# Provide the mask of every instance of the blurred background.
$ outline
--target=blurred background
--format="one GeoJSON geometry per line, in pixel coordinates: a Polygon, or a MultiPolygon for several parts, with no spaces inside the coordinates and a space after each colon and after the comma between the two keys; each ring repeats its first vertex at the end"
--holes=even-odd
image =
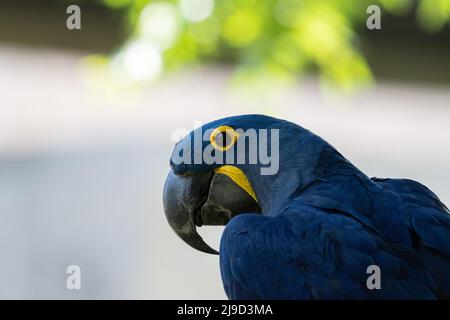
{"type": "MultiPolygon", "coordinates": [[[[175,134],[220,117],[248,113],[263,113],[296,122],[325,138],[369,176],[413,178],[428,186],[449,206],[450,198],[450,0],[444,0],[228,0],[105,0],[101,1],[1,0],[0,5],[0,252],[0,298],[59,299],[225,299],[221,284],[218,257],[196,252],[179,240],[166,223],[162,208],[162,187],[169,168],[168,161],[175,134]],[[366,27],[367,9],[372,3],[381,7],[381,29],[370,30],[366,27]],[[81,290],[68,290],[66,269],[70,264],[81,267],[81,290]],[[81,8],[81,30],[68,30],[66,23],[72,12],[65,11],[73,3],[81,8]]],[[[217,249],[222,228],[201,228],[200,232],[217,249]]]]}

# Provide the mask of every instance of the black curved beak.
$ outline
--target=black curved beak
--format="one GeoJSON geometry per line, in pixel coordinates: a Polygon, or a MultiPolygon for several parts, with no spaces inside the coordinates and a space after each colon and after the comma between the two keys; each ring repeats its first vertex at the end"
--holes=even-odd
{"type": "Polygon", "coordinates": [[[204,173],[196,173],[184,175],[178,175],[170,171],[166,180],[163,193],[163,200],[165,215],[170,225],[177,235],[193,248],[206,253],[215,254],[219,253],[212,248],[201,238],[196,229],[197,226],[208,225],[226,225],[231,218],[241,213],[255,213],[260,212],[259,204],[245,191],[225,175],[212,172],[204,173]]]}

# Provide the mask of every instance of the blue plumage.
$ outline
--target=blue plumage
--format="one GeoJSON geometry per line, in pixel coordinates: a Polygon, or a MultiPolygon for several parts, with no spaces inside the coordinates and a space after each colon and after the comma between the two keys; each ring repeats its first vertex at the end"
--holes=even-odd
{"type": "Polygon", "coordinates": [[[248,177],[257,195],[262,211],[261,215],[249,213],[236,216],[227,224],[221,240],[220,251],[221,274],[226,294],[233,299],[428,299],[450,298],[450,216],[447,209],[431,191],[419,183],[411,180],[370,178],[360,171],[324,140],[305,129],[289,122],[259,115],[249,115],[222,119],[204,126],[203,130],[221,125],[242,128],[278,128],[280,133],[280,168],[275,176],[260,175],[259,165],[238,165],[248,177]],[[381,272],[381,290],[369,290],[366,285],[368,265],[379,265],[381,272]]]}

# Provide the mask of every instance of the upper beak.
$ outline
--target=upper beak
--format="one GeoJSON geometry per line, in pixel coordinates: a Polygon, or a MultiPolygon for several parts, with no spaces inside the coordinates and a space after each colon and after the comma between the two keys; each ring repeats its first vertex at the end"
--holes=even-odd
{"type": "Polygon", "coordinates": [[[226,175],[215,172],[199,173],[195,173],[184,175],[178,175],[170,171],[166,180],[163,193],[163,200],[165,215],[170,225],[177,235],[192,247],[205,253],[218,254],[218,252],[209,246],[197,232],[196,227],[204,225],[224,225],[233,217],[238,214],[246,212],[251,213],[260,212],[259,206],[254,198],[247,192],[226,175]]]}
{"type": "Polygon", "coordinates": [[[181,237],[186,243],[196,249],[206,253],[219,254],[206,243],[197,232],[195,224],[195,215],[206,198],[212,174],[205,174],[189,175],[185,176],[181,175],[176,175],[170,171],[165,183],[163,197],[164,210],[168,221],[170,225],[177,235],[181,237]]]}

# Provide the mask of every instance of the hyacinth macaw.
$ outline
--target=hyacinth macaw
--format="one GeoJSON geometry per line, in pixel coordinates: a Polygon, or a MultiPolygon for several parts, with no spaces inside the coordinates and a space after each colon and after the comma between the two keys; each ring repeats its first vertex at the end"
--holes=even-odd
{"type": "MultiPolygon", "coordinates": [[[[450,214],[446,207],[433,192],[414,180],[369,178],[322,138],[296,124],[263,115],[244,115],[217,120],[194,130],[177,144],[172,154],[170,163],[171,169],[165,184],[163,198],[165,214],[173,230],[190,246],[208,253],[218,253],[206,244],[196,231],[198,225],[226,225],[220,243],[220,269],[225,291],[229,299],[429,299],[450,298],[450,214]],[[237,133],[249,130],[278,129],[278,146],[268,145],[268,151],[278,151],[279,167],[276,174],[261,174],[261,169],[268,163],[228,163],[195,162],[194,158],[207,149],[214,153],[225,153],[231,148],[236,148],[238,139],[245,139],[237,133]],[[368,266],[379,266],[379,287],[368,289],[368,266]],[[211,136],[195,146],[195,137],[210,131],[211,136]]],[[[249,143],[245,150],[249,155],[252,147],[249,143]]]]}

